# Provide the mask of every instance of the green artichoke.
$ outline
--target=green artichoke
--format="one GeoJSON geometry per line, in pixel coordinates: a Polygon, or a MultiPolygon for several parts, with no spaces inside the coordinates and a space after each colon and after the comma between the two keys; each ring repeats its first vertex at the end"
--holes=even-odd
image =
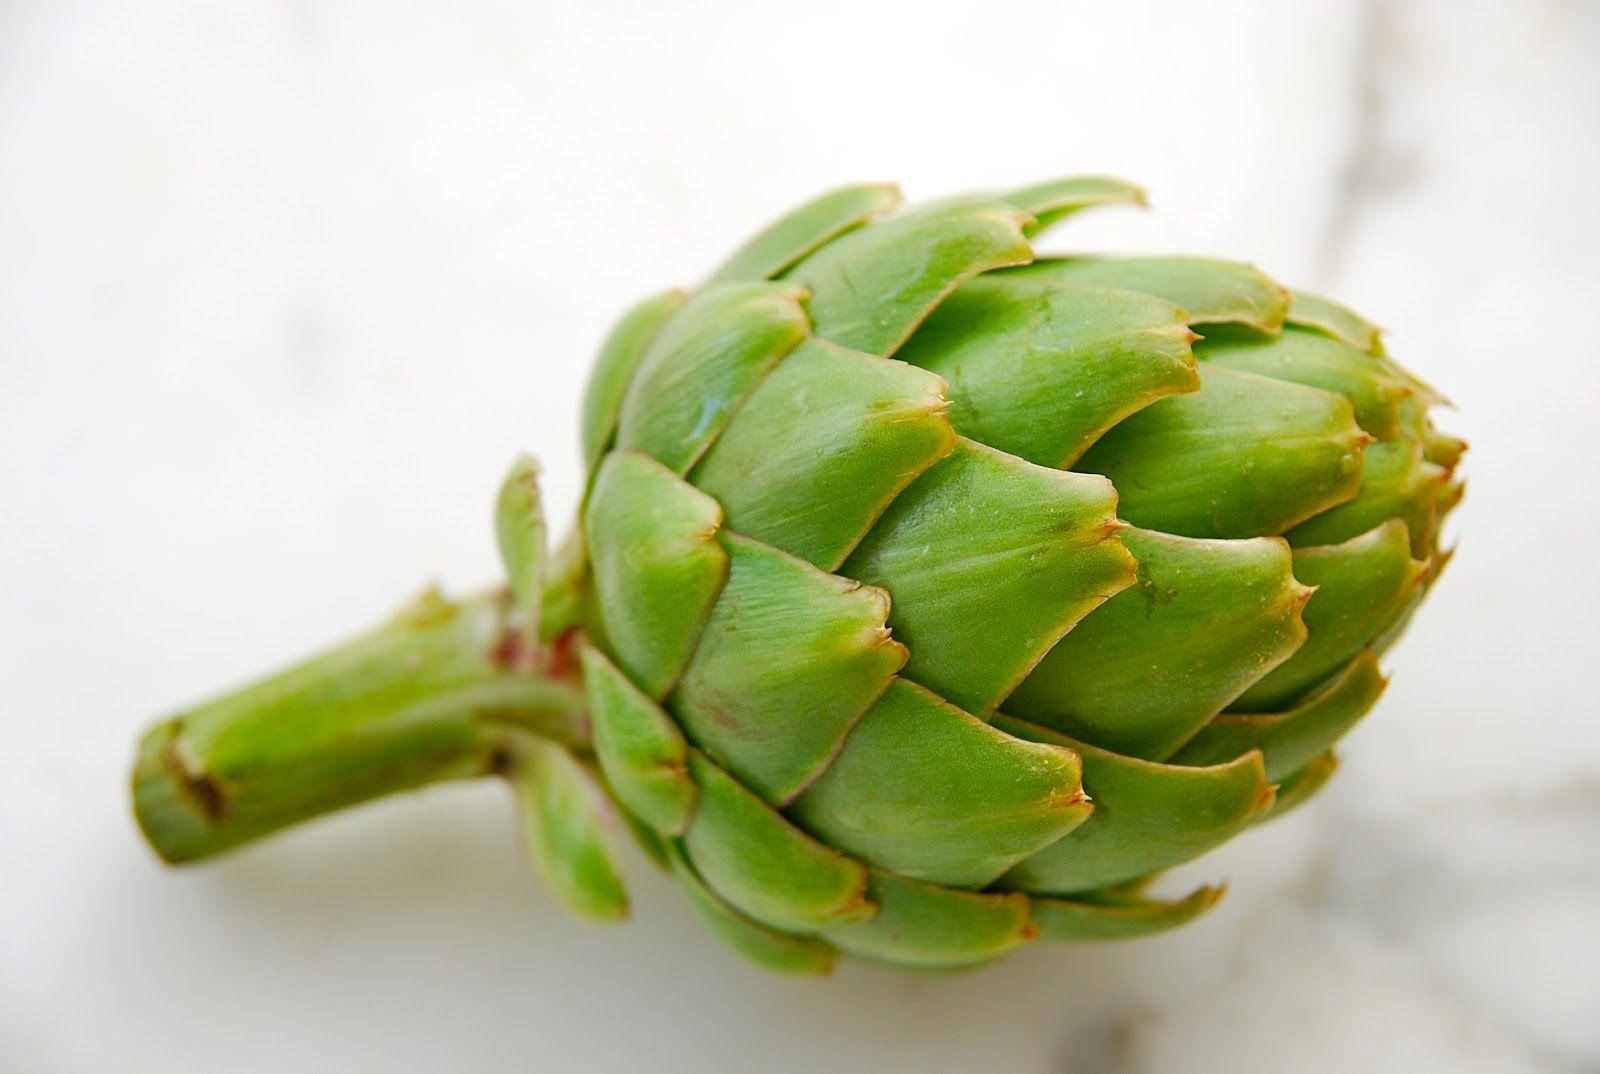
{"type": "Polygon", "coordinates": [[[1369,709],[1385,686],[1377,665],[1445,564],[1439,522],[1459,499],[1462,441],[1435,431],[1427,413],[1442,397],[1386,356],[1374,326],[1333,301],[1287,290],[1248,264],[1186,257],[1035,257],[1029,240],[1044,227],[1087,206],[1144,201],[1133,185],[1093,176],[899,210],[894,188],[864,184],[823,194],[757,234],[695,291],[658,294],[630,310],[601,347],[582,412],[587,484],[574,534],[548,558],[534,464],[519,461],[502,490],[496,520],[510,585],[457,603],[430,593],[385,626],[333,652],[158,725],[143,740],[134,776],[136,811],[149,840],[167,861],[190,861],[352,802],[449,778],[502,774],[514,785],[533,862],[560,898],[590,918],[622,917],[627,901],[603,830],[613,811],[677,878],[716,933],[768,968],[820,972],[841,952],[901,966],[938,968],[981,964],[1031,939],[1094,940],[1143,936],[1193,919],[1220,895],[1210,886],[1173,901],[1145,894],[1150,878],[1307,799],[1334,771],[1333,743],[1369,709]]]}

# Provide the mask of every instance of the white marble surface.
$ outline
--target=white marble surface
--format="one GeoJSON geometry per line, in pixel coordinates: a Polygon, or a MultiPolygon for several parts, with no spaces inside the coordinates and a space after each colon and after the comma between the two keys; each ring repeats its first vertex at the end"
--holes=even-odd
{"type": "Polygon", "coordinates": [[[1590,1071],[1600,1069],[1600,744],[1594,699],[1600,279],[1600,7],[1590,2],[1298,4],[903,4],[593,3],[17,0],[0,6],[0,548],[7,599],[0,625],[0,1069],[10,1072],[556,1069],[566,1071],[1590,1071]],[[1453,395],[1474,448],[1459,559],[1393,659],[1395,686],[1348,743],[1342,776],[1312,807],[1233,843],[1175,880],[1230,878],[1234,888],[1210,918],[1176,935],[1124,947],[1030,949],[995,969],[949,978],[904,977],[850,965],[823,983],[763,976],[708,942],[675,891],[635,859],[636,921],[611,931],[570,924],[524,873],[496,787],[439,790],[341,817],[200,871],[163,871],[141,847],[124,805],[124,764],[146,719],[370,621],[432,572],[459,586],[494,575],[486,504],[513,452],[541,451],[557,507],[570,507],[576,482],[574,404],[590,347],[631,297],[695,275],[776,208],[840,180],[897,177],[917,197],[1077,170],[1117,171],[1150,184],[1158,211],[1085,218],[1059,243],[1231,254],[1348,298],[1390,327],[1394,351],[1453,395]]]}

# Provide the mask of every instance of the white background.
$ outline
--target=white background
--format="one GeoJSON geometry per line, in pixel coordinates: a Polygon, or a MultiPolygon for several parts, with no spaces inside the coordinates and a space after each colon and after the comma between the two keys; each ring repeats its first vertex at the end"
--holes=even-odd
{"type": "Polygon", "coordinates": [[[570,1071],[1578,1071],[1600,1067],[1600,730],[1596,726],[1596,440],[1600,393],[1600,6],[1591,2],[1255,4],[681,2],[17,0],[0,4],[0,720],[0,1071],[570,1071]],[[444,788],[343,816],[199,870],[163,870],[141,846],[125,805],[125,764],[147,720],[371,622],[432,575],[463,588],[496,576],[487,505],[513,453],[541,452],[556,513],[569,513],[577,482],[574,409],[591,348],[624,304],[667,283],[692,282],[745,234],[790,203],[841,181],[897,178],[915,198],[1078,171],[1115,172],[1149,184],[1156,210],[1109,212],[1065,226],[1056,245],[1226,254],[1347,299],[1390,328],[1392,350],[1460,404],[1447,422],[1474,442],[1458,560],[1390,662],[1399,675],[1379,711],[1349,739],[1341,778],[1312,806],[1184,870],[1181,880],[1230,878],[1232,892],[1208,918],[1179,934],[1124,947],[1036,948],[974,975],[920,978],[849,965],[823,982],[764,976],[710,941],[673,888],[634,854],[635,922],[609,930],[573,924],[538,891],[519,858],[499,787],[444,788]]]}

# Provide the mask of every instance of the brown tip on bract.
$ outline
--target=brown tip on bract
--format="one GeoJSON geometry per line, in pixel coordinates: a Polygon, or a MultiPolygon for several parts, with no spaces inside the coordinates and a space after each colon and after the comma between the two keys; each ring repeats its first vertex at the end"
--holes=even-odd
{"type": "Polygon", "coordinates": [[[869,920],[881,910],[881,905],[875,902],[866,895],[865,888],[866,880],[863,872],[862,890],[846,901],[840,904],[831,912],[832,916],[846,921],[869,920]],[[871,913],[860,914],[868,909],[871,913]]]}
{"type": "Polygon", "coordinates": [[[1060,807],[1065,810],[1085,805],[1092,805],[1090,798],[1081,787],[1066,796],[1060,802],[1060,807]]]}

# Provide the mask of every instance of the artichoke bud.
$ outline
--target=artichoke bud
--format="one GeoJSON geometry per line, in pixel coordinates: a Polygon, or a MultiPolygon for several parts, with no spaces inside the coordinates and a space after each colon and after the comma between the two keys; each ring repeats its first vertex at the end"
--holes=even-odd
{"type": "Polygon", "coordinates": [[[1387,356],[1371,323],[1328,299],[1288,290],[1249,264],[1192,257],[1036,257],[1029,240],[1045,226],[1089,206],[1144,201],[1133,185],[1097,176],[902,209],[891,186],[842,187],[794,210],[748,241],[698,290],[651,296],[627,313],[600,350],[583,408],[583,450],[590,469],[580,522],[590,589],[582,663],[596,756],[609,792],[675,873],[716,932],[763,965],[796,970],[824,969],[838,951],[911,967],[954,967],[985,961],[1035,937],[1086,940],[1146,935],[1193,919],[1220,894],[1209,887],[1172,901],[1143,893],[1149,879],[1306,798],[1333,770],[1332,747],[1383,691],[1377,661],[1438,575],[1440,522],[1460,494],[1452,475],[1464,444],[1434,431],[1427,410],[1442,397],[1387,356]]]}

